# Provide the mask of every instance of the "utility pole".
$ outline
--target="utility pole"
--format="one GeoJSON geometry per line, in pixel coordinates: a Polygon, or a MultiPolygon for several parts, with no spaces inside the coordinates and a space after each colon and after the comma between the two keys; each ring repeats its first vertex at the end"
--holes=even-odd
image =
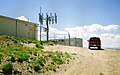
{"type": "Polygon", "coordinates": [[[41,30],[42,26],[40,25],[43,25],[43,20],[47,20],[46,21],[46,26],[47,26],[46,30],[47,28],[46,32],[47,31],[46,35],[47,33],[46,39],[47,37],[47,41],[49,41],[49,24],[55,24],[53,23],[57,24],[57,16],[55,12],[53,17],[51,12],[49,16],[47,12],[46,14],[46,18],[44,19],[43,14],[43,12],[41,15],[41,6],[40,9],[39,18],[40,26],[40,42],[41,40],[41,30]]]}
{"type": "Polygon", "coordinates": [[[39,18],[40,26],[39,24],[40,28],[40,42],[41,40],[41,28],[42,30],[41,25],[41,20],[42,22],[41,15],[41,6],[40,8],[39,18]]]}
{"type": "Polygon", "coordinates": [[[70,33],[68,31],[68,33],[69,45],[70,47],[70,33]]]}
{"type": "Polygon", "coordinates": [[[48,22],[49,18],[47,12],[46,15],[46,20],[47,32],[47,42],[49,39],[49,29],[48,22]]]}
{"type": "Polygon", "coordinates": [[[53,23],[57,24],[57,16],[55,12],[53,17],[51,12],[49,16],[47,12],[46,15],[46,20],[47,32],[47,41],[49,41],[49,24],[55,24],[53,23]]]}

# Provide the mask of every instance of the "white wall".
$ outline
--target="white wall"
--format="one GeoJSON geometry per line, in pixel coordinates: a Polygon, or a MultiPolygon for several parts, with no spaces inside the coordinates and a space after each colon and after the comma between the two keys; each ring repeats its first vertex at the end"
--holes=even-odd
{"type": "Polygon", "coordinates": [[[15,26],[16,22],[14,19],[12,19],[2,17],[0,17],[0,35],[10,35],[15,36],[16,32],[16,24],[15,26]]]}
{"type": "Polygon", "coordinates": [[[2,16],[0,16],[0,35],[7,35],[20,37],[25,38],[38,40],[38,24],[33,23],[29,22],[16,19],[2,16]]]}

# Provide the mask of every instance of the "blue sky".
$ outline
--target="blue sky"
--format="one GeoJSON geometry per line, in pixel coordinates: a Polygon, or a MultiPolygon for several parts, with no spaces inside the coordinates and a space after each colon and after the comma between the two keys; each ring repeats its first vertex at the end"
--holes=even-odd
{"type": "Polygon", "coordinates": [[[120,14],[119,16],[120,10],[119,11],[120,5],[120,0],[9,0],[1,0],[0,3],[0,15],[2,15],[9,16],[14,18],[15,17],[24,16],[31,20],[32,22],[36,22],[39,23],[38,20],[38,15],[40,7],[40,6],[42,7],[42,11],[44,14],[45,17],[45,13],[54,13],[56,12],[58,16],[58,24],[56,25],[52,25],[50,26],[56,27],[60,29],[62,29],[68,26],[75,26],[88,25],[96,23],[99,24],[103,25],[116,24],[120,25],[120,14]]]}

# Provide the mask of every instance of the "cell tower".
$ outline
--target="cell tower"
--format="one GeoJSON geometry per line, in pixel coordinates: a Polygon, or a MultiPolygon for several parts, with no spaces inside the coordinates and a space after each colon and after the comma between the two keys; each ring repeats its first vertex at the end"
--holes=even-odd
{"type": "Polygon", "coordinates": [[[46,26],[47,37],[46,35],[47,41],[49,41],[49,25],[52,24],[57,24],[57,17],[56,13],[54,13],[54,17],[52,13],[48,14],[49,13],[46,13],[46,17],[43,16],[43,13],[41,13],[41,6],[40,8],[39,18],[40,26],[40,40],[41,42],[41,30],[42,26],[41,25],[43,25],[43,22],[45,19],[46,23],[47,28],[46,26]]]}

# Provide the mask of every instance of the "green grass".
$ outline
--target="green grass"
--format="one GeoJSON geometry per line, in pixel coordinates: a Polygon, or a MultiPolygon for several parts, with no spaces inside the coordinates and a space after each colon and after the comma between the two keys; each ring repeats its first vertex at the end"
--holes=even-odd
{"type": "Polygon", "coordinates": [[[28,52],[20,52],[22,51],[18,52],[18,57],[17,55],[18,59],[19,60],[17,61],[22,63],[24,61],[29,61],[29,58],[30,56],[28,52]]]}
{"type": "Polygon", "coordinates": [[[1,65],[1,60],[2,60],[4,56],[1,54],[0,55],[0,63],[1,65]]]}
{"type": "Polygon", "coordinates": [[[102,73],[100,73],[100,75],[105,75],[102,73]]]}
{"type": "MultiPolygon", "coordinates": [[[[57,67],[57,65],[60,65],[65,63],[68,58],[67,59],[68,55],[66,52],[65,54],[61,52],[43,52],[42,51],[41,56],[38,56],[40,57],[33,62],[34,68],[36,72],[47,71],[56,71],[57,67]],[[67,55],[66,56],[66,54],[67,54],[67,55]]],[[[69,56],[70,58],[70,55],[69,56]]]]}
{"type": "MultiPolygon", "coordinates": [[[[33,72],[32,71],[33,75],[35,70],[36,73],[43,73],[47,71],[52,71],[56,72],[56,70],[58,66],[63,64],[67,62],[68,59],[69,61],[70,55],[66,52],[64,53],[56,51],[56,52],[47,51],[43,51],[44,45],[54,45],[54,43],[52,42],[48,42],[44,41],[40,42],[41,41],[27,39],[11,36],[0,36],[0,62],[4,69],[4,70],[7,69],[11,68],[14,69],[16,65],[13,65],[17,62],[18,62],[17,65],[20,66],[20,64],[18,63],[25,64],[25,63],[28,64],[24,67],[29,68],[31,68],[33,72]],[[23,46],[24,45],[20,43],[27,43],[25,44],[34,43],[36,47],[34,48],[27,47],[23,46]]],[[[20,67],[17,68],[19,69],[20,67]]],[[[16,72],[16,70],[14,71],[16,72]]],[[[20,70],[17,71],[18,72],[20,70]]],[[[12,72],[14,72],[13,70],[12,72]]]]}
{"type": "Polygon", "coordinates": [[[4,64],[4,67],[3,68],[7,70],[10,69],[14,68],[13,67],[12,63],[8,63],[4,64]]]}
{"type": "Polygon", "coordinates": [[[3,67],[3,74],[6,75],[12,75],[13,64],[9,62],[9,63],[4,64],[3,67]]]}

